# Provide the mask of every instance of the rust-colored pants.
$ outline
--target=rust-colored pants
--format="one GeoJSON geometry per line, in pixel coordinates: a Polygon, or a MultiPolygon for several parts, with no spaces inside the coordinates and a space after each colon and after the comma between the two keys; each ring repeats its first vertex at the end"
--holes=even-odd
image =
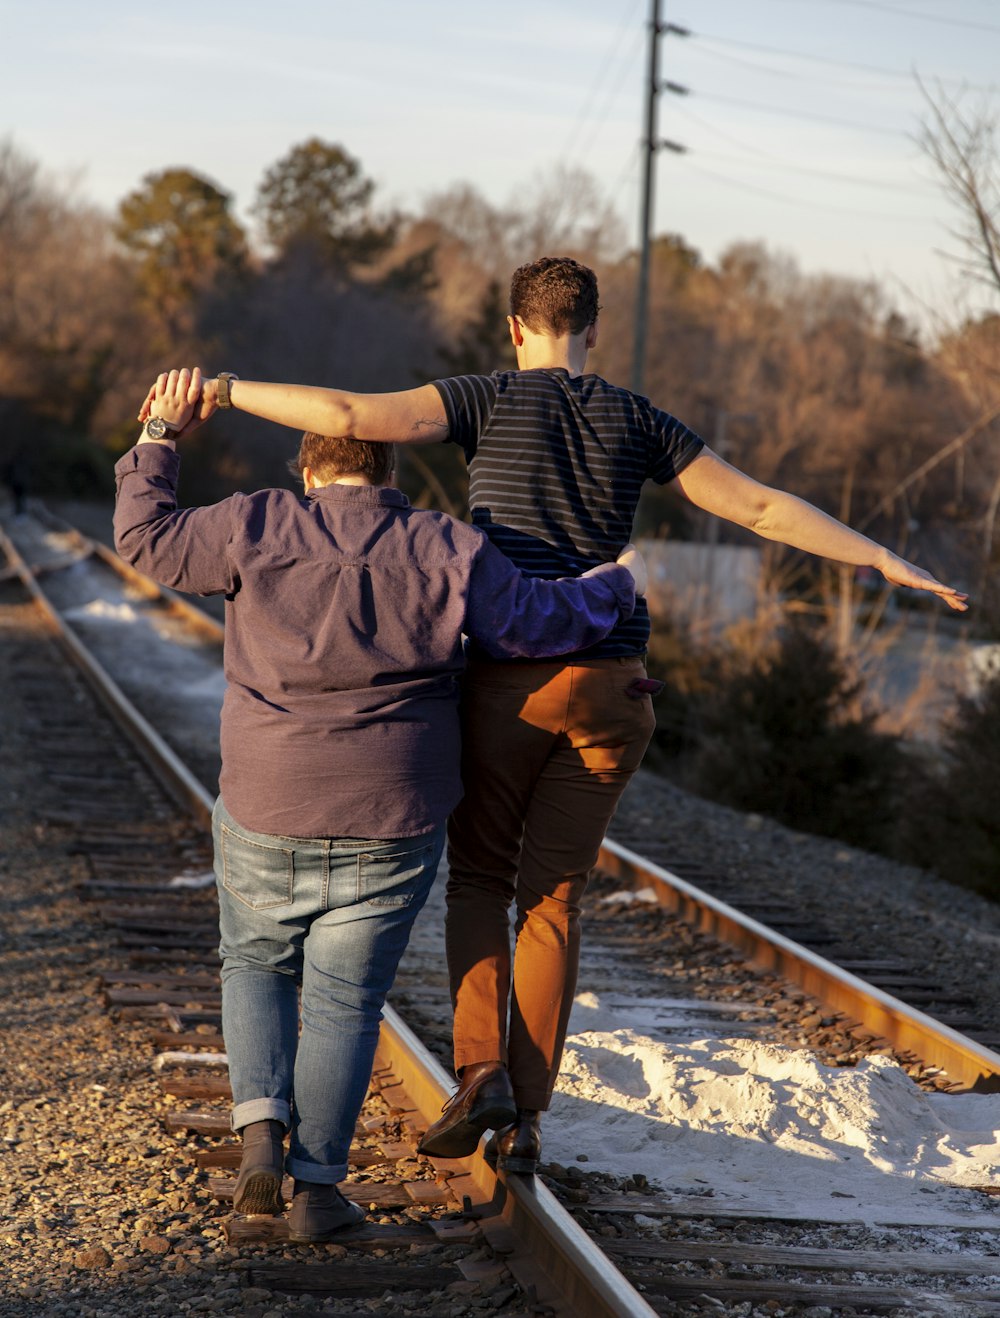
{"type": "Polygon", "coordinates": [[[508,1063],[518,1107],[547,1110],[558,1072],[577,978],[580,937],[580,902],[607,827],[626,784],[639,765],[655,725],[650,698],[626,695],[628,683],[646,675],[642,657],[588,660],[576,664],[472,662],[462,683],[464,798],[450,821],[446,941],[454,1019],[455,1068],[495,1059],[508,1063]],[[516,902],[515,946],[511,953],[509,907],[516,902]]]}

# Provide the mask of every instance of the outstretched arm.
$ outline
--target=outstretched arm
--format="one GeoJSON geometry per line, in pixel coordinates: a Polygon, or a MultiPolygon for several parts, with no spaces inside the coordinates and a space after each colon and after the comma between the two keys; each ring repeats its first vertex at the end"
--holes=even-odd
{"type": "MultiPolygon", "coordinates": [[[[327,388],[241,380],[233,380],[230,385],[230,401],[232,408],[302,431],[311,431],[329,437],[349,436],[363,440],[414,443],[441,441],[448,438],[448,424],[441,396],[433,385],[392,393],[362,394],[327,388]]],[[[190,429],[208,419],[218,408],[216,378],[204,380],[199,410],[190,429]]],[[[152,389],[139,415],[140,422],[147,418],[153,393],[152,389]]]]}
{"type": "Polygon", "coordinates": [[[871,566],[879,570],[890,584],[926,590],[938,595],[954,610],[965,611],[968,596],[936,580],[933,576],[797,497],[756,482],[706,449],[676,477],[676,485],[688,500],[708,512],[745,527],[765,538],[844,563],[871,566]]]}

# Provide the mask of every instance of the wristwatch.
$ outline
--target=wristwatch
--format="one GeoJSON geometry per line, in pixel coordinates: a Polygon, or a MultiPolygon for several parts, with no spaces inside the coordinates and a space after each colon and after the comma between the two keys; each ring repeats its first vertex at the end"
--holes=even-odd
{"type": "Polygon", "coordinates": [[[240,378],[231,372],[222,372],[217,377],[217,407],[222,410],[228,410],[232,408],[230,393],[231,382],[240,378]]]}
{"type": "Polygon", "coordinates": [[[150,416],[145,423],[144,432],[147,438],[154,440],[161,440],[174,437],[178,432],[180,428],[169,423],[161,417],[155,416],[150,416]]]}

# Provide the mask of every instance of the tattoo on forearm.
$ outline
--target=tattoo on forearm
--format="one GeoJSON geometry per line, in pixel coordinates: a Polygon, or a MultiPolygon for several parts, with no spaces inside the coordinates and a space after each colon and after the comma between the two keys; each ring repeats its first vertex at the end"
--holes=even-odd
{"type": "Polygon", "coordinates": [[[448,429],[448,423],[432,419],[418,419],[414,424],[412,428],[412,433],[417,434],[421,433],[427,429],[433,430],[442,434],[446,434],[448,429]]]}

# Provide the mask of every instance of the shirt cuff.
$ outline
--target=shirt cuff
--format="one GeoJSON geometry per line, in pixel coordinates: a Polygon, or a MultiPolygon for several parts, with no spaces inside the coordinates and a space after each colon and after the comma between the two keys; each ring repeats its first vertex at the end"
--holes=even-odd
{"type": "Polygon", "coordinates": [[[179,470],[180,458],[177,450],[168,446],[155,443],[143,443],[135,445],[122,456],[115,465],[114,471],[117,479],[129,473],[137,471],[174,478],[179,470]]]}
{"type": "Polygon", "coordinates": [[[590,569],[582,574],[582,578],[603,577],[613,588],[620,613],[623,621],[631,618],[635,610],[636,598],[634,587],[634,580],[628,569],[616,563],[605,563],[590,569]]]}

